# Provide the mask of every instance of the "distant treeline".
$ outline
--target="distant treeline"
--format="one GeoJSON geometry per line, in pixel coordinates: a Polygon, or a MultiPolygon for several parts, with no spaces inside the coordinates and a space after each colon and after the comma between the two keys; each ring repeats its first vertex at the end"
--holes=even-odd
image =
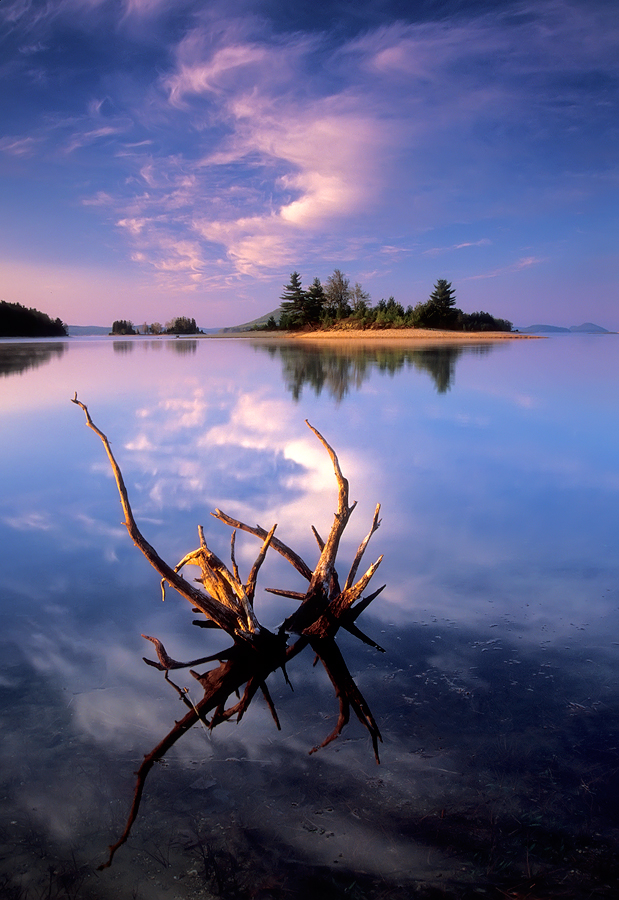
{"type": "Polygon", "coordinates": [[[466,313],[455,306],[455,292],[450,282],[439,278],[427,302],[405,307],[392,297],[387,300],[382,299],[373,307],[370,301],[370,296],[357,281],[352,288],[348,278],[336,268],[324,285],[316,277],[308,289],[304,289],[298,272],[293,272],[280,297],[281,302],[279,321],[273,316],[258,330],[294,330],[308,327],[374,329],[420,327],[464,331],[511,331],[513,326],[508,320],[496,318],[485,311],[466,313]]]}
{"type": "Polygon", "coordinates": [[[117,335],[123,335],[150,334],[154,335],[163,334],[181,334],[185,335],[202,333],[201,329],[196,325],[195,319],[182,316],[171,320],[164,325],[158,322],[150,323],[144,322],[137,327],[129,320],[117,320],[112,323],[112,334],[117,335]]]}
{"type": "Polygon", "coordinates": [[[67,328],[60,318],[52,319],[46,314],[34,308],[27,308],[18,303],[12,303],[5,301],[0,301],[0,337],[63,337],[68,335],[67,328]]]}

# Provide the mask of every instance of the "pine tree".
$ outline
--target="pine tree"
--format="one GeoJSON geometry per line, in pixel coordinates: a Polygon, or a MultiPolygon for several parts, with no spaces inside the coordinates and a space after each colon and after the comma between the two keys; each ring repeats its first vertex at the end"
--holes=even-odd
{"type": "Polygon", "coordinates": [[[456,299],[455,296],[455,289],[453,289],[451,283],[444,279],[439,279],[436,283],[433,291],[428,301],[433,304],[437,311],[442,312],[446,312],[455,306],[456,299]]]}
{"type": "Polygon", "coordinates": [[[280,307],[285,315],[285,321],[289,323],[289,327],[294,327],[304,324],[306,294],[302,287],[301,276],[297,271],[291,272],[290,282],[286,285],[280,298],[281,302],[280,307]]]}
{"type": "Polygon", "coordinates": [[[324,306],[326,301],[324,288],[319,278],[315,277],[313,282],[306,293],[304,324],[309,324],[316,323],[320,321],[324,306]]]}
{"type": "Polygon", "coordinates": [[[412,312],[412,322],[417,327],[424,327],[450,329],[458,329],[458,318],[461,313],[455,306],[455,289],[452,288],[451,283],[444,279],[439,279],[434,286],[434,290],[425,304],[418,304],[412,312]]]}

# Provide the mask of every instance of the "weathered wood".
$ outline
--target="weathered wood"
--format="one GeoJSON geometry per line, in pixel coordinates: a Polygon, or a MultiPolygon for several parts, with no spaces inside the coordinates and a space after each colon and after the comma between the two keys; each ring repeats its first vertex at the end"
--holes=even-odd
{"type": "Polygon", "coordinates": [[[360,640],[384,653],[383,649],[357,627],[354,621],[381,592],[384,586],[365,598],[361,596],[383,559],[379,557],[357,581],[357,571],[370,539],[380,524],[378,504],[369,532],[360,544],[342,590],[335,564],[340,542],[356,503],[349,505],[349,483],[343,475],[336,452],[310,423],[306,422],[331,459],[338,490],[338,504],[328,536],[324,541],[312,525],[319,549],[319,559],[313,570],[290,547],[274,536],[275,525],[268,531],[260,526],[249,526],[216,509],[213,516],[233,528],[230,551],[232,570],[207,546],[202,527],[198,526],[200,546],[187,554],[174,568],[164,561],[142,535],[133,516],[122,474],[105,434],[93,423],[87,408],[76,396],[72,399],[85,413],[87,425],[98,435],[107,453],[116,482],[128,532],[134,542],[162,578],[162,590],[167,583],[191,603],[192,609],[206,617],[194,622],[199,626],[220,628],[230,636],[233,644],[219,653],[182,663],[170,657],[158,638],[142,635],[155,646],[157,661],[145,659],[147,663],[165,673],[165,678],[178,694],[189,711],[144,759],[136,775],[134,795],[125,828],[119,840],[109,848],[108,860],[99,868],[109,867],[117,850],[127,841],[138,813],[148,773],[187,731],[200,721],[210,729],[234,717],[239,722],[259,691],[263,696],[278,730],[281,726],[268,688],[267,677],[280,668],[288,682],[286,665],[309,645],[331,680],[340,709],[335,729],[310,754],[336,740],[349,720],[351,708],[369,733],[377,762],[380,731],[367,703],[353,679],[335,639],[341,627],[360,640]],[[309,582],[305,593],[274,588],[270,592],[298,601],[298,607],[273,633],[260,624],[254,609],[255,592],[259,573],[269,548],[280,554],[309,582]],[[235,556],[235,537],[238,529],[260,538],[261,547],[246,581],[242,582],[235,556]],[[186,689],[178,687],[169,677],[170,670],[219,663],[202,673],[190,668],[190,673],[202,687],[203,697],[194,705],[186,689]],[[203,589],[196,588],[179,573],[187,565],[198,566],[202,575],[196,579],[203,589]]]}

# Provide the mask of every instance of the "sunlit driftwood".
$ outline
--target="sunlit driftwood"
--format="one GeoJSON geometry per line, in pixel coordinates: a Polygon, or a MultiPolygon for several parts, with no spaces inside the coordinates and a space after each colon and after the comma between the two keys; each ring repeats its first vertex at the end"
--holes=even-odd
{"type": "Polygon", "coordinates": [[[353,679],[335,639],[340,627],[382,652],[381,648],[356,626],[356,619],[380,593],[385,585],[366,597],[361,596],[382,560],[381,556],[357,581],[357,572],[369,540],[380,524],[380,505],[376,507],[370,530],[359,546],[342,589],[336,569],[336,559],[341,538],[356,504],[349,505],[349,485],[342,473],[336,453],[318,431],[306,422],[331,458],[338,490],[338,505],[328,536],[324,541],[312,525],[321,555],[312,570],[296,552],[274,536],[276,525],[269,530],[234,520],[218,509],[211,515],[233,528],[231,543],[231,569],[208,548],[201,525],[199,529],[199,547],[187,554],[176,566],[170,566],[144,538],[134,519],[123,478],[107,437],[93,422],[86,406],[75,396],[72,401],[84,410],[87,424],[102,441],[114,474],[130,537],[162,578],[162,585],[169,584],[203,616],[195,625],[218,628],[230,635],[232,646],[217,654],[185,662],[172,659],[159,639],[143,635],[155,648],[157,659],[144,661],[165,673],[165,678],[179,694],[188,712],[144,758],[137,773],[133,800],[123,834],[110,848],[108,860],[99,868],[108,868],[117,850],[127,841],[138,812],[148,773],[156,761],[161,759],[187,731],[200,721],[210,729],[235,716],[238,723],[259,691],[263,695],[277,727],[281,728],[266,682],[269,675],[281,668],[287,681],[286,665],[308,645],[325,668],[339,702],[339,715],[334,729],[312,753],[337,738],[348,721],[351,709],[370,734],[377,763],[380,732],[368,705],[353,679]],[[299,605],[274,633],[260,624],[254,609],[254,598],[259,571],[269,548],[283,556],[309,583],[305,593],[266,589],[295,600],[299,605]],[[236,530],[242,530],[259,538],[262,545],[246,581],[241,580],[234,553],[236,530]],[[200,683],[204,696],[194,705],[187,692],[172,681],[169,674],[176,669],[214,664],[202,673],[190,668],[191,675],[200,683]],[[185,579],[180,572],[187,565],[199,566],[201,590],[185,579]]]}

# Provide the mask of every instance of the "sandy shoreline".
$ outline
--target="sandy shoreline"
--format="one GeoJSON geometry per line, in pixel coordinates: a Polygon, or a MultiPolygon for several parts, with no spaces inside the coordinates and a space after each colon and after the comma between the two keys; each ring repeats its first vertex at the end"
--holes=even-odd
{"type": "Polygon", "coordinates": [[[346,330],[320,331],[288,333],[289,337],[300,340],[368,340],[391,341],[395,340],[410,341],[431,341],[435,340],[460,342],[481,341],[489,341],[536,338],[540,336],[510,332],[458,332],[434,329],[406,328],[406,329],[346,330]]]}
{"type": "Polygon", "coordinates": [[[374,330],[346,329],[327,331],[322,330],[298,332],[232,332],[208,335],[212,338],[238,338],[282,341],[287,340],[306,342],[340,342],[353,341],[403,343],[427,343],[440,342],[459,343],[484,342],[525,339],[544,339],[544,335],[536,335],[513,332],[459,332],[435,329],[406,328],[402,329],[378,329],[374,330]]]}

